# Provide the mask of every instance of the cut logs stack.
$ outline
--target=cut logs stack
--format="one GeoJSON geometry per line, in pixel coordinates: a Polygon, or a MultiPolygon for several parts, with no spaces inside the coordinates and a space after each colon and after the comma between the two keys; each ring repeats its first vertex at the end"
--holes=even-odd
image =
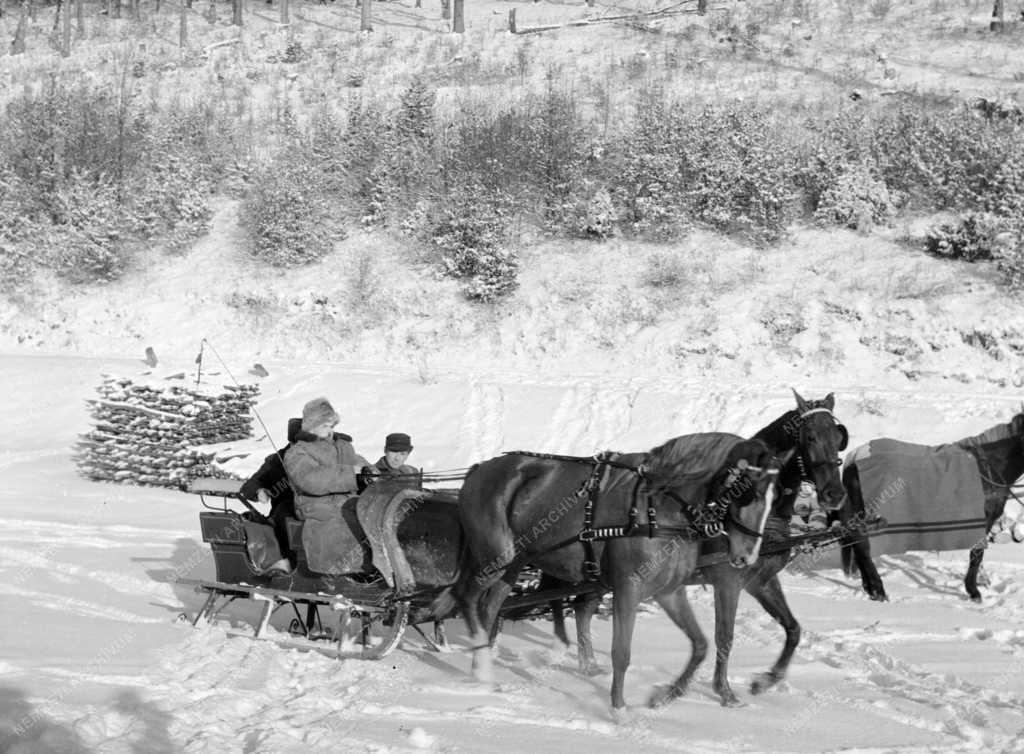
{"type": "Polygon", "coordinates": [[[81,473],[92,480],[156,486],[177,487],[193,477],[226,477],[230,475],[217,466],[218,452],[202,446],[244,439],[252,435],[252,408],[260,391],[257,385],[197,385],[178,376],[164,380],[149,378],[139,379],[105,376],[97,391],[100,398],[89,400],[94,428],[80,437],[77,461],[81,473]]]}

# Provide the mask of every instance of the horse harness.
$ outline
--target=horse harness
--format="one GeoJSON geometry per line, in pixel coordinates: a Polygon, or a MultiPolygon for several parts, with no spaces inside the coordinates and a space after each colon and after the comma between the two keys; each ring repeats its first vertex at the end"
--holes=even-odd
{"type": "Polygon", "coordinates": [[[732,511],[729,491],[747,469],[757,470],[741,458],[737,466],[729,469],[723,494],[708,503],[706,511],[702,511],[671,490],[663,489],[661,493],[678,503],[691,523],[686,526],[665,526],[658,523],[652,492],[648,489],[643,493],[647,503],[647,525],[639,524],[638,500],[641,486],[648,478],[646,467],[642,464],[634,466],[615,460],[621,454],[611,451],[604,451],[590,457],[579,457],[523,451],[511,451],[505,455],[519,455],[571,463],[594,464],[591,474],[574,494],[575,498],[584,500],[584,516],[583,529],[574,537],[551,548],[555,549],[576,540],[583,544],[585,556],[583,567],[585,580],[597,582],[600,578],[600,566],[594,552],[593,542],[632,537],[659,538],[679,538],[689,541],[707,540],[725,534],[725,523],[729,523],[742,533],[756,538],[763,535],[744,525],[732,511]],[[593,524],[596,505],[611,469],[622,469],[637,475],[633,487],[627,525],[595,528],[593,524]]]}

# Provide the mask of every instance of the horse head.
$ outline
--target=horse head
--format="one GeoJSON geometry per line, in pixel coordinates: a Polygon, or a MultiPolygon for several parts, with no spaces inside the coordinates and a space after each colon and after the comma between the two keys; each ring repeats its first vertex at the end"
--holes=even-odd
{"type": "MultiPolygon", "coordinates": [[[[703,538],[725,535],[729,539],[731,560],[736,565],[747,565],[756,561],[767,516],[771,509],[782,462],[774,457],[768,445],[760,440],[747,440],[727,433],[698,433],[677,438],[649,452],[645,473],[655,496],[662,495],[680,504],[697,536],[703,538]]],[[[786,453],[786,462],[792,453],[786,453]]]]}
{"type": "Polygon", "coordinates": [[[781,468],[788,462],[795,451],[791,450],[784,453],[782,458],[776,458],[766,444],[759,440],[744,440],[733,447],[725,465],[713,482],[708,509],[719,515],[724,511],[724,532],[729,541],[730,561],[736,567],[752,566],[759,556],[765,525],[778,492],[777,485],[781,468]]]}
{"type": "Polygon", "coordinates": [[[846,449],[849,439],[848,430],[834,416],[834,394],[830,393],[822,400],[805,400],[794,390],[797,407],[786,427],[795,435],[795,459],[801,482],[810,481],[816,489],[819,502],[825,510],[834,511],[842,507],[846,494],[840,472],[841,460],[838,453],[846,449]]]}

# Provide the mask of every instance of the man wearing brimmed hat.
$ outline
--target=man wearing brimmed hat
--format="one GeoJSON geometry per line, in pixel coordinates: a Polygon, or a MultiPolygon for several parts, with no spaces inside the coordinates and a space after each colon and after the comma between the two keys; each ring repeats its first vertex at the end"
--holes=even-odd
{"type": "Polygon", "coordinates": [[[300,431],[296,434],[294,443],[283,458],[284,467],[294,491],[296,515],[307,522],[302,531],[302,545],[312,570],[322,573],[338,573],[347,553],[336,552],[346,526],[341,513],[343,503],[357,492],[356,473],[369,463],[355,451],[349,435],[335,432],[334,428],[340,418],[326,398],[317,398],[304,405],[300,431]]]}
{"type": "Polygon", "coordinates": [[[384,455],[370,469],[371,474],[382,477],[387,477],[417,475],[419,471],[414,467],[405,463],[413,448],[410,435],[402,433],[393,433],[386,436],[384,455]]]}

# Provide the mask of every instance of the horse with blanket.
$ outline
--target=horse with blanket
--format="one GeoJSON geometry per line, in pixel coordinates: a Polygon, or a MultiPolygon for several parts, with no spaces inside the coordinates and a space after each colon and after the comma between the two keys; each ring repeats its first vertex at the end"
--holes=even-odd
{"type": "Polygon", "coordinates": [[[678,437],[646,453],[604,455],[590,459],[510,453],[472,467],[459,494],[460,519],[466,543],[457,582],[434,602],[434,616],[445,616],[459,603],[473,643],[473,669],[478,678],[488,680],[491,674],[489,637],[500,607],[527,562],[564,581],[600,580],[614,591],[611,706],[618,712],[625,707],[623,689],[637,607],[641,600],[654,597],[692,642],[691,661],[668,689],[652,697],[651,704],[661,704],[681,694],[706,653],[707,644],[681,586],[696,568],[703,540],[724,532],[729,544],[721,558],[746,566],[756,561],[781,465],[764,443],[724,433],[704,433],[678,437]]]}
{"type": "Polygon", "coordinates": [[[1019,413],[1008,423],[996,425],[983,433],[948,444],[933,446],[918,445],[885,438],[874,440],[853,450],[847,457],[843,478],[849,502],[837,515],[845,533],[842,555],[844,569],[852,576],[859,569],[865,591],[873,600],[887,600],[885,589],[871,556],[873,549],[861,527],[881,514],[889,521],[887,528],[875,537],[874,554],[895,554],[913,550],[970,550],[969,567],[963,583],[971,600],[980,601],[977,579],[989,532],[1003,513],[1012,486],[1024,472],[1024,413],[1019,413]]]}

